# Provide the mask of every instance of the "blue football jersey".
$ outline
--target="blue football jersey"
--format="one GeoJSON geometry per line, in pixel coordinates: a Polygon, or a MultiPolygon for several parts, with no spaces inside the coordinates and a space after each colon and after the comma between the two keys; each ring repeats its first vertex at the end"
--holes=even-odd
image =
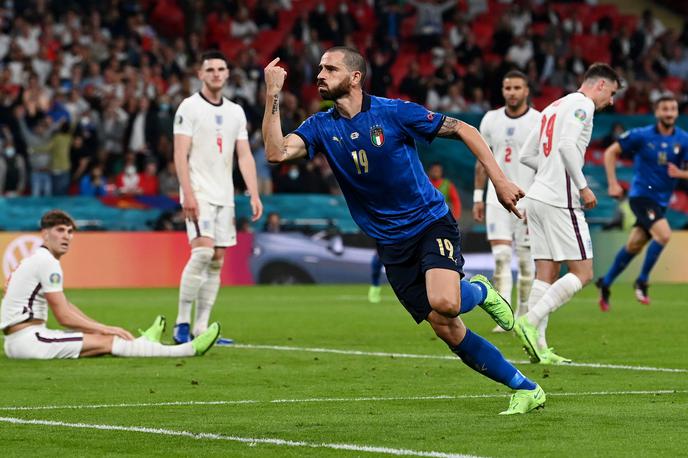
{"type": "Polygon", "coordinates": [[[663,206],[668,206],[669,201],[678,180],[670,177],[667,171],[668,163],[675,163],[680,169],[688,158],[688,133],[676,126],[672,135],[665,136],[660,134],[655,125],[632,129],[623,133],[618,140],[624,156],[632,156],[634,163],[634,173],[629,197],[648,197],[663,206]]]}
{"type": "Polygon", "coordinates": [[[444,120],[444,115],[434,113],[417,104],[402,101],[371,96],[364,93],[361,112],[351,119],[344,118],[333,108],[326,112],[315,113],[293,132],[304,140],[311,159],[318,151],[325,155],[337,179],[354,220],[364,232],[382,244],[390,244],[413,237],[448,212],[444,197],[429,181],[418,156],[416,142],[429,143],[434,139],[444,120]]]}

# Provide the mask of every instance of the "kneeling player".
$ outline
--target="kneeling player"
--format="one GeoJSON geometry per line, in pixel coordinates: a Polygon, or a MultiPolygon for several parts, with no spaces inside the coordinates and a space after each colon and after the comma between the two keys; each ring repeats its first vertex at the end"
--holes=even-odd
{"type": "Polygon", "coordinates": [[[4,350],[7,357],[18,359],[40,359],[73,358],[108,354],[131,357],[173,357],[202,355],[213,345],[220,333],[220,323],[214,323],[193,341],[183,345],[167,346],[159,342],[165,326],[165,318],[157,317],[152,327],[136,339],[125,329],[100,323],[88,317],[78,308],[68,301],[63,291],[63,274],[59,260],[69,249],[76,226],[70,215],[58,210],[46,212],[41,219],[41,233],[44,243],[34,254],[23,260],[19,266],[11,275],[7,283],[5,295],[2,301],[0,329],[5,333],[4,350]],[[61,325],[74,331],[51,330],[46,327],[49,307],[61,325]]]}

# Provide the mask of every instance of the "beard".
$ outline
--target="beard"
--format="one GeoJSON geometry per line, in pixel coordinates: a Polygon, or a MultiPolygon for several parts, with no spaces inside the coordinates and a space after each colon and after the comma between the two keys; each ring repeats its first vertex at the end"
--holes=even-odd
{"type": "Polygon", "coordinates": [[[663,128],[668,130],[673,128],[675,126],[676,120],[675,118],[671,118],[667,119],[668,118],[663,118],[659,120],[659,121],[663,128]]]}
{"type": "Polygon", "coordinates": [[[328,100],[335,101],[341,98],[346,95],[350,92],[350,87],[349,81],[345,80],[338,85],[329,89],[325,87],[319,87],[318,89],[321,96],[323,100],[328,100]]]}

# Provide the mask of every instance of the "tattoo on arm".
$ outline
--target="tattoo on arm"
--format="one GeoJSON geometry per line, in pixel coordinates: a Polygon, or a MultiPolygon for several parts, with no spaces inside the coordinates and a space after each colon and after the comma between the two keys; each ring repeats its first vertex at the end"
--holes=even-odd
{"type": "Polygon", "coordinates": [[[462,122],[456,119],[446,116],[442,126],[439,131],[437,135],[438,137],[454,139],[460,139],[459,132],[463,124],[462,122]]]}
{"type": "Polygon", "coordinates": [[[277,114],[277,113],[279,109],[279,97],[278,95],[274,95],[273,100],[272,110],[271,111],[273,115],[277,114]]]}

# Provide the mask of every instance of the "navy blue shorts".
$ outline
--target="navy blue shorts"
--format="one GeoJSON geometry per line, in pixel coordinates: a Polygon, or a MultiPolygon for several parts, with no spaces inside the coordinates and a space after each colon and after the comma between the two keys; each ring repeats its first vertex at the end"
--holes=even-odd
{"type": "Polygon", "coordinates": [[[666,207],[660,205],[655,201],[649,198],[643,197],[633,197],[629,199],[630,207],[637,219],[634,225],[643,229],[649,234],[650,229],[654,223],[661,219],[665,218],[666,207]]]}
{"type": "Polygon", "coordinates": [[[433,267],[457,271],[462,279],[464,275],[463,271],[464,259],[461,253],[461,235],[457,224],[452,215],[448,213],[433,223],[423,232],[410,239],[391,245],[377,245],[378,254],[385,267],[388,280],[400,302],[412,316],[417,323],[424,321],[432,310],[427,295],[425,277],[425,272],[433,267]]]}

